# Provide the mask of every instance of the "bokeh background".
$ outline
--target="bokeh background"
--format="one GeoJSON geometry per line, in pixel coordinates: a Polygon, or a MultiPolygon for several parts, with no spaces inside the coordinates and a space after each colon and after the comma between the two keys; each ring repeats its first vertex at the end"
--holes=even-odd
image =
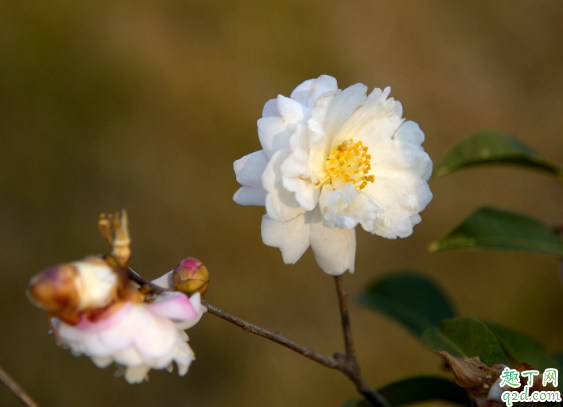
{"type": "MultiPolygon", "coordinates": [[[[428,138],[423,145],[435,162],[467,134],[487,128],[501,129],[517,136],[559,164],[563,158],[563,2],[552,0],[393,1],[371,0],[287,0],[282,2],[189,0],[0,1],[0,308],[0,364],[43,406],[339,406],[356,392],[344,376],[209,315],[189,332],[197,358],[184,378],[163,371],[151,372],[150,382],[132,386],[112,377],[113,368],[98,369],[85,357],[76,358],[54,345],[44,313],[31,306],[23,294],[29,277],[48,266],[110,251],[96,229],[98,213],[126,208],[130,215],[134,269],[151,279],[171,270],[178,260],[192,255],[204,261],[213,275],[207,299],[216,306],[328,355],[343,349],[333,280],[318,269],[309,250],[296,265],[284,265],[279,250],[263,245],[259,233],[264,208],[236,206],[231,199],[237,188],[231,162],[260,148],[255,125],[265,101],[280,94],[288,95],[300,82],[326,73],[337,77],[341,89],[360,81],[371,88],[392,86],[392,95],[403,103],[405,116],[419,123],[428,138]]],[[[411,238],[389,241],[358,230],[357,274],[343,278],[353,298],[373,279],[395,269],[418,269],[432,277],[450,293],[462,315],[497,320],[541,339],[551,351],[563,350],[563,302],[557,259],[539,255],[483,252],[428,253],[427,246],[481,205],[492,205],[527,213],[552,224],[563,220],[563,188],[548,175],[511,168],[486,168],[469,170],[430,182],[434,197],[411,238]]],[[[365,375],[376,388],[406,376],[445,373],[440,359],[398,325],[353,303],[351,310],[358,351],[365,375]]],[[[0,406],[18,406],[17,401],[0,387],[0,406]]]]}

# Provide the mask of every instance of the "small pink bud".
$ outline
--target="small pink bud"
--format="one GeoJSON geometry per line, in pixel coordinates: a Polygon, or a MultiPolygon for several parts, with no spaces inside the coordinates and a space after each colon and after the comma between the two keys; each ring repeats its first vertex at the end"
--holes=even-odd
{"type": "Polygon", "coordinates": [[[172,274],[171,280],[175,289],[190,296],[197,292],[201,293],[202,299],[208,287],[209,277],[209,273],[206,267],[199,260],[192,258],[188,258],[179,262],[172,274]]]}

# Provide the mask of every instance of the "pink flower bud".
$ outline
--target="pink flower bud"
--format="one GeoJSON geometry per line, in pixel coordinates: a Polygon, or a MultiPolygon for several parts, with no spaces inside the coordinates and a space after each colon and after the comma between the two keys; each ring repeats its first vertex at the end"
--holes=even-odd
{"type": "Polygon", "coordinates": [[[188,258],[179,262],[172,274],[171,280],[173,285],[176,290],[184,293],[190,296],[198,292],[203,297],[207,289],[209,280],[209,273],[207,269],[199,260],[192,258],[188,258]]]}

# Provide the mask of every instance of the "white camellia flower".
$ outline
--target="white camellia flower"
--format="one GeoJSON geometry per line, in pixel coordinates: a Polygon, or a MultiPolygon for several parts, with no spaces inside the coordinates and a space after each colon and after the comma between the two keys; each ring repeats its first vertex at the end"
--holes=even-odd
{"type": "Polygon", "coordinates": [[[185,375],[194,357],[194,353],[187,343],[188,337],[184,331],[197,323],[204,312],[198,292],[189,298],[184,294],[177,292],[166,292],[161,294],[151,303],[125,301],[114,311],[93,320],[84,316],[77,324],[72,325],[53,317],[51,323],[56,336],[63,346],[69,347],[75,356],[88,355],[97,366],[103,368],[114,362],[121,366],[116,375],[124,375],[128,383],[139,383],[146,379],[149,369],[165,369],[172,371],[172,362],[176,363],[181,376],[185,375]]]}
{"type": "Polygon", "coordinates": [[[390,88],[373,90],[368,96],[366,85],[356,84],[340,91],[333,77],[323,75],[318,78],[305,81],[294,90],[289,98],[280,95],[266,103],[258,123],[258,134],[263,149],[235,161],[234,166],[237,180],[242,186],[234,195],[235,202],[242,205],[265,205],[267,213],[262,219],[262,237],[265,244],[280,248],[285,263],[294,264],[310,245],[320,267],[328,274],[339,275],[348,270],[353,274],[356,247],[355,228],[359,223],[367,231],[387,238],[408,237],[421,219],[419,214],[433,198],[427,183],[432,171],[432,162],[421,145],[424,140],[424,134],[416,123],[402,118],[402,105],[389,96],[390,88]]]}

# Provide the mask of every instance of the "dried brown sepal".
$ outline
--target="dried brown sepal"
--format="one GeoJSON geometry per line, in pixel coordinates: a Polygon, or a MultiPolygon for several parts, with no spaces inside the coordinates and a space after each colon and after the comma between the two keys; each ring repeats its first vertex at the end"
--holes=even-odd
{"type": "Polygon", "coordinates": [[[444,351],[440,352],[451,369],[455,379],[456,383],[474,396],[476,402],[479,407],[498,407],[506,405],[498,400],[488,400],[489,392],[506,366],[501,364],[496,364],[490,367],[481,362],[478,357],[469,358],[465,357],[455,357],[444,351]]]}
{"type": "Polygon", "coordinates": [[[111,256],[115,261],[117,267],[126,270],[130,263],[131,254],[130,245],[131,241],[128,229],[128,219],[126,210],[122,210],[121,215],[119,213],[106,215],[107,214],[102,213],[98,222],[99,229],[102,235],[110,244],[113,248],[111,256]]]}

